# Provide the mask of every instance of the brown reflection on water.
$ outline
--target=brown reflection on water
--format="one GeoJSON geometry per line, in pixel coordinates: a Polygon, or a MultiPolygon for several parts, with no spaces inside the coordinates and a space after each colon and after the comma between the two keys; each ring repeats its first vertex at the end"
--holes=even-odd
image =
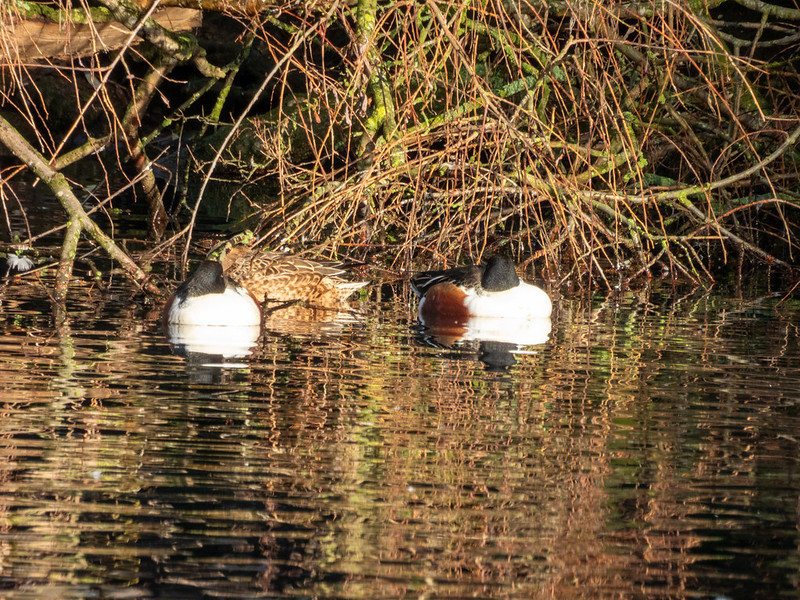
{"type": "Polygon", "coordinates": [[[69,326],[58,331],[21,287],[0,289],[5,321],[0,336],[0,383],[7,391],[0,413],[0,580],[12,592],[80,597],[97,585],[107,594],[249,597],[260,595],[369,598],[408,595],[542,598],[767,597],[795,589],[797,568],[797,442],[799,438],[796,306],[783,313],[702,295],[672,298],[659,294],[560,302],[549,342],[504,370],[488,370],[469,343],[446,348],[427,346],[412,327],[414,308],[401,303],[361,307],[359,319],[317,327],[296,319],[273,320],[262,343],[240,368],[212,367],[172,354],[154,313],[78,294],[69,326]]]}
{"type": "MultiPolygon", "coordinates": [[[[622,548],[631,547],[629,569],[648,585],[649,593],[688,594],[703,575],[717,582],[721,591],[733,585],[714,569],[714,564],[734,566],[734,580],[754,575],[750,561],[753,539],[762,539],[764,524],[758,516],[766,497],[777,492],[782,497],[766,503],[789,511],[789,521],[796,521],[796,437],[785,438],[787,429],[797,431],[796,397],[800,387],[797,370],[790,366],[797,354],[797,330],[790,320],[774,319],[771,311],[748,305],[716,306],[713,298],[701,298],[663,308],[644,304],[638,312],[601,304],[588,319],[570,318],[578,340],[553,349],[555,362],[573,367],[569,383],[551,377],[552,391],[568,403],[571,425],[581,427],[591,418],[591,426],[607,453],[608,474],[604,481],[614,513],[608,521],[615,529],[603,537],[622,548]],[[615,328],[597,327],[618,312],[615,328]],[[762,479],[781,474],[779,486],[762,479]]],[[[756,581],[738,589],[766,598],[775,591],[759,590],[756,581]]],[[[795,540],[791,541],[793,566],[797,564],[795,540]]],[[[764,548],[767,557],[777,551],[764,548]]]]}

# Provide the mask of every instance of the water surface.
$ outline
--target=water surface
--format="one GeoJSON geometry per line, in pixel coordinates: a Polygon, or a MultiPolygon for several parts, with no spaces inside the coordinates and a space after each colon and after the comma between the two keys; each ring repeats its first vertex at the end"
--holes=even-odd
{"type": "Polygon", "coordinates": [[[357,318],[322,325],[289,319],[273,321],[251,356],[232,358],[177,354],[161,331],[158,310],[122,288],[104,291],[76,283],[68,324],[56,327],[42,286],[35,277],[0,284],[0,595],[4,598],[289,598],[479,597],[550,598],[773,598],[798,596],[800,388],[797,303],[772,295],[744,300],[703,292],[656,291],[557,299],[549,340],[510,355],[504,346],[433,338],[418,329],[411,301],[361,301],[357,318]]]}

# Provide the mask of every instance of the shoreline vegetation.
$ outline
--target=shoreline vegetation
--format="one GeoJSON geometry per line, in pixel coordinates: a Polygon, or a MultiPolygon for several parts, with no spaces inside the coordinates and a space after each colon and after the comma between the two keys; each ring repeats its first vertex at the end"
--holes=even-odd
{"type": "Polygon", "coordinates": [[[39,234],[28,225],[29,204],[15,194],[14,179],[32,174],[48,187],[63,208],[47,218],[61,237],[54,300],[66,300],[73,267],[84,246],[100,246],[148,296],[162,293],[150,274],[152,262],[188,257],[198,238],[198,222],[212,220],[229,234],[250,228],[267,244],[378,264],[393,272],[422,267],[445,268],[500,252],[536,269],[556,287],[567,281],[610,288],[664,274],[704,286],[734,268],[771,266],[796,279],[800,253],[800,10],[784,3],[726,0],[621,3],[499,0],[472,2],[318,2],[301,4],[263,0],[85,0],[79,3],[6,1],[0,9],[0,201],[5,215],[0,252],[35,254],[39,234]],[[147,213],[146,249],[132,260],[118,239],[115,207],[147,213]]]}

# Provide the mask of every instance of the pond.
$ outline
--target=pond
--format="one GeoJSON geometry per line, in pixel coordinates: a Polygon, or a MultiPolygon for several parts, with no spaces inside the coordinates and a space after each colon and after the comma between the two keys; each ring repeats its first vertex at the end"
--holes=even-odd
{"type": "Polygon", "coordinates": [[[43,283],[32,277],[0,284],[0,389],[0,595],[4,598],[385,598],[389,597],[564,598],[797,598],[800,585],[800,409],[799,304],[776,293],[747,298],[673,288],[556,298],[551,327],[536,344],[517,347],[429,336],[416,323],[415,305],[405,290],[386,302],[376,286],[348,318],[318,324],[293,317],[274,319],[249,356],[208,357],[169,345],[161,328],[158,306],[145,306],[122,284],[103,290],[76,282],[68,323],[56,327],[43,283]]]}

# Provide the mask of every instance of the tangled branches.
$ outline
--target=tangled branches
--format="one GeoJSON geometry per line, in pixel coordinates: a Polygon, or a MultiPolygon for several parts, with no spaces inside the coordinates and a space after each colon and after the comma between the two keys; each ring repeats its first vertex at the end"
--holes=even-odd
{"type": "MultiPolygon", "coordinates": [[[[790,268],[797,263],[800,108],[796,11],[744,0],[709,3],[702,9],[687,1],[623,3],[488,0],[468,5],[454,2],[326,3],[324,16],[272,10],[264,3],[234,12],[235,1],[220,5],[239,26],[225,60],[207,58],[202,36],[176,35],[136,15],[135,6],[102,0],[113,16],[161,51],[155,59],[139,53],[145,71],[132,76],[129,64],[135,54],[129,41],[107,66],[95,55],[99,80],[89,101],[78,95],[80,114],[71,130],[82,126],[90,142],[67,154],[48,128],[19,64],[0,108],[28,116],[41,152],[57,167],[113,145],[133,159],[155,222],[187,225],[172,240],[190,236],[208,184],[218,177],[236,185],[223,202],[244,198],[261,236],[276,244],[320,244],[327,252],[382,257],[388,265],[438,264],[478,258],[490,250],[540,259],[551,277],[607,280],[611,271],[628,280],[664,270],[694,281],[712,280],[733,255],[790,268]],[[183,171],[157,158],[168,127],[189,138],[190,171],[183,171]],[[156,111],[162,123],[142,131],[174,68],[193,65],[192,83],[156,111]],[[165,171],[195,196],[165,210],[157,182],[147,175],[151,166],[165,171]],[[102,136],[93,131],[92,110],[106,116],[102,136]],[[210,111],[197,108],[209,92],[216,94],[210,111]]],[[[155,3],[138,2],[142,11],[155,9],[155,3]]],[[[72,75],[78,89],[78,70],[72,62],[72,75]]]]}
{"type": "Polygon", "coordinates": [[[436,263],[466,253],[475,256],[504,244],[516,255],[540,248],[552,273],[564,267],[604,278],[608,269],[623,271],[629,279],[655,269],[675,271],[692,280],[711,279],[730,249],[778,265],[794,264],[797,247],[797,206],[799,113],[796,36],[786,36],[787,23],[754,15],[751,39],[733,44],[723,12],[716,20],[693,13],[689,5],[653,3],[614,5],[579,3],[560,6],[494,1],[477,8],[436,2],[399,4],[381,11],[362,2],[350,38],[360,42],[339,56],[344,74],[334,78],[304,55],[294,61],[330,127],[316,132],[302,111],[283,110],[278,122],[307,130],[311,151],[298,161],[276,139],[273,127],[262,134],[262,149],[282,183],[280,201],[262,203],[264,233],[292,238],[335,240],[337,244],[390,248],[394,257],[422,257],[436,263]]]}

